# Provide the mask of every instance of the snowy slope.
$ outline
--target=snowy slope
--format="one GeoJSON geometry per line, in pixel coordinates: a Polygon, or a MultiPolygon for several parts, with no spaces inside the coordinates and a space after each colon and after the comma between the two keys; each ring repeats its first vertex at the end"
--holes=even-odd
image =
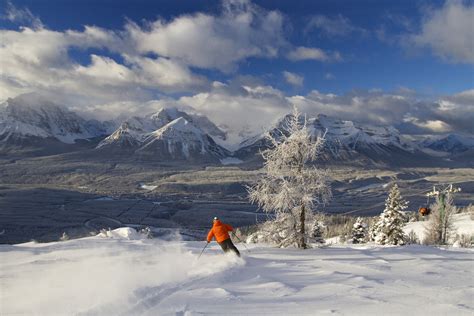
{"type": "MultiPolygon", "coordinates": [[[[460,234],[474,235],[474,221],[471,217],[471,214],[467,213],[463,213],[459,214],[455,214],[453,217],[453,231],[457,234],[462,235],[460,234]]],[[[429,222],[425,221],[419,221],[417,222],[411,222],[405,225],[404,229],[405,233],[409,233],[413,230],[421,242],[425,237],[425,228],[429,222]]]]}
{"type": "Polygon", "coordinates": [[[108,235],[112,238],[94,237],[57,243],[9,245],[0,245],[2,291],[0,291],[1,313],[7,315],[15,314],[30,315],[276,315],[403,315],[470,315],[474,314],[472,267],[474,252],[466,249],[448,250],[419,246],[397,247],[336,247],[305,250],[281,249],[249,245],[250,253],[237,243],[243,254],[242,258],[223,255],[214,241],[199,260],[198,255],[205,242],[162,242],[158,240],[144,240],[127,229],[121,229],[108,235]]]}
{"type": "Polygon", "coordinates": [[[30,137],[45,138],[52,138],[60,141],[64,143],[72,144],[78,139],[86,139],[100,136],[107,133],[106,129],[99,121],[87,121],[68,109],[57,105],[46,99],[36,94],[21,95],[13,99],[8,99],[0,108],[0,138],[2,142],[13,141],[30,137]]]}

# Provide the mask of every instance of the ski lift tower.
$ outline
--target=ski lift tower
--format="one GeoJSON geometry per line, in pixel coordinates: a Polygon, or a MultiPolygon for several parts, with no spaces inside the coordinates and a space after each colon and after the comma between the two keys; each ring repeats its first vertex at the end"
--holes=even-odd
{"type": "Polygon", "coordinates": [[[444,216],[445,203],[445,199],[448,194],[453,194],[461,191],[461,188],[457,187],[453,187],[453,184],[449,185],[443,189],[439,190],[438,191],[434,185],[433,187],[433,191],[429,192],[426,194],[428,198],[431,197],[438,197],[441,203],[442,207],[441,212],[441,216],[444,216]]]}
{"type": "Polygon", "coordinates": [[[445,212],[445,206],[446,196],[449,194],[453,194],[461,191],[461,188],[457,187],[453,187],[453,184],[451,184],[440,190],[437,190],[435,186],[433,186],[433,191],[427,193],[428,200],[430,197],[434,197],[438,198],[441,206],[440,209],[440,218],[441,222],[444,222],[445,212]]]}

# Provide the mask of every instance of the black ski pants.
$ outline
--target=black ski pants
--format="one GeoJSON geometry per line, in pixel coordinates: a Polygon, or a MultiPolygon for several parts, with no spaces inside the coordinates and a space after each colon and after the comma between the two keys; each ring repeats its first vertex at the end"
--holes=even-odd
{"type": "Polygon", "coordinates": [[[227,239],[219,243],[223,251],[227,253],[227,252],[232,251],[239,257],[240,257],[240,253],[230,238],[227,239]]]}

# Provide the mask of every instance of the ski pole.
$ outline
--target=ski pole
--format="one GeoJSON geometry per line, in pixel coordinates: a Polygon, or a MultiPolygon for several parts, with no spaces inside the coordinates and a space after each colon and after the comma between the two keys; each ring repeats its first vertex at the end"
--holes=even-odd
{"type": "Polygon", "coordinates": [[[238,237],[236,235],[234,232],[232,232],[233,236],[241,243],[242,243],[248,252],[250,253],[250,251],[246,246],[244,242],[238,237]]]}
{"type": "Polygon", "coordinates": [[[198,260],[200,258],[204,251],[207,247],[209,243],[206,243],[206,244],[202,250],[199,256],[198,255],[198,260]]]}

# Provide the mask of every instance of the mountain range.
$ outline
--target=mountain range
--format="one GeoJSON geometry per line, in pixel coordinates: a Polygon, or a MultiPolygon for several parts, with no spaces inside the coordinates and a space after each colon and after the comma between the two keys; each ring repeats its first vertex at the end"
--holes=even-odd
{"type": "MultiPolygon", "coordinates": [[[[325,145],[324,159],[346,160],[358,154],[367,153],[371,152],[378,155],[390,154],[395,148],[407,152],[414,152],[415,148],[402,138],[399,131],[392,127],[383,127],[363,125],[352,122],[329,117],[320,113],[317,117],[307,119],[307,126],[313,137],[324,135],[326,140],[325,145]]],[[[252,156],[262,148],[268,147],[269,143],[264,134],[244,140],[236,154],[238,156],[246,158],[252,156]]],[[[290,119],[291,113],[277,123],[269,132],[274,137],[278,137],[278,135],[287,131],[286,123],[290,119]]]]}
{"type": "Polygon", "coordinates": [[[213,137],[219,138],[225,140],[226,134],[206,118],[201,116],[190,115],[173,108],[161,109],[157,112],[143,117],[132,117],[121,124],[120,127],[98,144],[96,150],[103,150],[117,154],[121,152],[130,153],[149,158],[159,160],[173,159],[215,162],[230,155],[229,151],[215,143],[213,137]]]}
{"type": "MultiPolygon", "coordinates": [[[[250,137],[242,142],[235,151],[231,152],[223,146],[228,135],[205,116],[187,113],[174,108],[163,108],[154,113],[141,116],[134,116],[117,123],[112,121],[100,122],[96,120],[87,120],[64,107],[33,94],[26,94],[6,101],[0,105],[0,153],[11,153],[13,149],[20,150],[35,148],[37,154],[54,153],[54,150],[44,151],[43,148],[62,148],[62,151],[75,150],[92,150],[100,155],[117,156],[122,155],[136,157],[143,160],[166,161],[187,161],[199,163],[216,163],[232,156],[234,162],[261,162],[260,151],[268,147],[269,143],[264,133],[250,137]],[[77,148],[81,143],[84,147],[77,148]]],[[[373,126],[326,116],[320,114],[307,120],[307,126],[314,137],[324,134],[326,139],[324,152],[321,158],[327,162],[344,163],[348,162],[371,163],[380,163],[388,165],[402,165],[416,161],[448,160],[452,157],[471,155],[474,150],[474,138],[455,134],[425,138],[420,141],[413,141],[401,135],[397,129],[391,126],[373,126]]],[[[275,136],[286,132],[287,115],[267,131],[275,136]]]]}

